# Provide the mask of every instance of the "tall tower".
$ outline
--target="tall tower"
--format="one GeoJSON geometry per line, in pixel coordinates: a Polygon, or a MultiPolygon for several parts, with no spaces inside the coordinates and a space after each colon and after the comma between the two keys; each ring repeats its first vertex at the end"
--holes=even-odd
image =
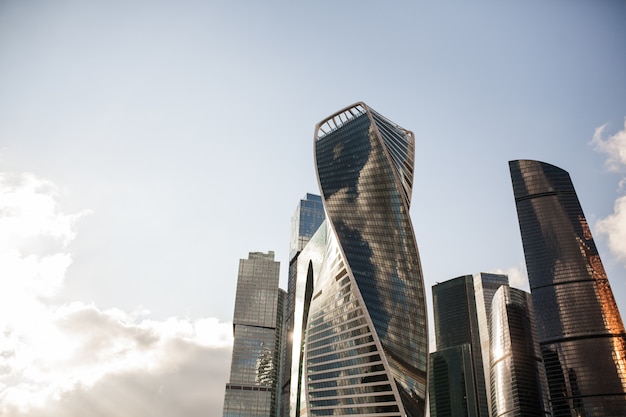
{"type": "Polygon", "coordinates": [[[626,333],[604,269],[568,172],[552,165],[533,160],[517,160],[509,162],[515,200],[533,303],[536,314],[539,342],[547,375],[551,406],[555,417],[586,416],[626,416],[626,333]]]}
{"type": "Polygon", "coordinates": [[[285,348],[283,363],[280,413],[281,417],[289,416],[291,392],[291,370],[292,362],[294,318],[296,298],[297,261],[301,252],[325,219],[322,198],[318,195],[308,193],[299,201],[292,219],[290,248],[289,257],[288,286],[285,313],[285,322],[283,335],[285,348]]]}
{"type": "Polygon", "coordinates": [[[535,321],[530,295],[524,291],[506,286],[501,286],[493,296],[491,312],[491,370],[490,375],[492,416],[523,417],[551,417],[547,396],[545,373],[536,336],[535,321]]]}
{"type": "Polygon", "coordinates": [[[302,250],[317,230],[325,218],[323,203],[320,195],[307,193],[304,198],[300,200],[292,217],[290,250],[289,257],[290,261],[294,259],[297,255],[302,250]]]}
{"type": "Polygon", "coordinates": [[[279,289],[279,262],[274,261],[274,251],[266,253],[250,252],[248,259],[240,259],[233,325],[234,329],[234,339],[230,378],[230,382],[226,384],[226,389],[223,413],[223,417],[275,417],[277,413],[279,390],[279,378],[283,315],[285,292],[279,289]]]}
{"type": "Polygon", "coordinates": [[[305,344],[305,339],[314,286],[314,277],[319,277],[322,273],[322,267],[334,241],[328,234],[328,222],[324,221],[295,259],[290,269],[295,273],[293,319],[294,326],[290,336],[291,340],[291,360],[289,410],[289,417],[307,417],[307,410],[306,391],[308,376],[304,373],[306,367],[304,362],[305,344]]]}
{"type": "Polygon", "coordinates": [[[423,417],[425,409],[428,351],[427,319],[422,274],[413,228],[409,217],[414,165],[414,138],[412,133],[398,126],[362,103],[356,103],[321,121],[315,129],[315,159],[318,179],[327,217],[322,252],[313,251],[309,258],[304,257],[309,246],[317,241],[314,237],[303,251],[298,262],[298,279],[303,309],[295,309],[303,319],[303,330],[293,332],[303,339],[302,363],[302,382],[300,396],[300,416],[355,415],[373,415],[423,417]]]}
{"type": "Polygon", "coordinates": [[[437,350],[431,354],[431,376],[430,409],[431,417],[458,415],[473,417],[488,417],[489,413],[478,316],[473,275],[466,275],[432,286],[436,344],[437,350]]]}
{"type": "Polygon", "coordinates": [[[490,415],[491,415],[491,399],[490,372],[490,326],[491,308],[493,296],[500,287],[509,285],[508,276],[503,274],[485,273],[478,273],[473,276],[477,318],[482,357],[482,363],[484,371],[484,376],[486,396],[490,415]]]}

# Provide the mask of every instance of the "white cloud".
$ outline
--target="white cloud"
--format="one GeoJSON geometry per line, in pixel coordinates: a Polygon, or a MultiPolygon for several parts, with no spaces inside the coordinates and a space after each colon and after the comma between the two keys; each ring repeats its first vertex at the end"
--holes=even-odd
{"type": "Polygon", "coordinates": [[[599,233],[607,236],[609,249],[619,259],[626,262],[626,196],[622,196],[615,201],[614,206],[614,213],[603,219],[598,220],[596,224],[596,228],[599,233]]]}
{"type": "Polygon", "coordinates": [[[509,285],[512,287],[518,288],[526,291],[530,291],[527,273],[525,264],[522,260],[517,266],[513,266],[505,270],[501,269],[497,269],[489,272],[499,274],[504,274],[508,276],[509,280],[509,285]]]}
{"type": "Polygon", "coordinates": [[[49,239],[56,243],[58,247],[65,247],[75,236],[73,226],[77,219],[89,213],[89,211],[71,215],[61,214],[58,209],[57,199],[59,194],[58,188],[51,182],[41,179],[30,173],[22,174],[14,174],[0,173],[0,233],[0,249],[14,248],[23,249],[34,249],[49,239]]]}
{"type": "Polygon", "coordinates": [[[75,237],[75,222],[90,212],[67,215],[60,212],[58,205],[59,191],[54,185],[31,174],[0,174],[0,415],[10,417],[132,416],[137,417],[183,415],[190,416],[220,416],[232,342],[232,325],[213,318],[204,318],[195,321],[173,318],[163,321],[150,320],[147,313],[128,313],[118,309],[102,310],[94,305],[78,301],[57,306],[49,300],[62,289],[66,271],[73,260],[67,246],[75,237]]]}
{"type": "MultiPolygon", "coordinates": [[[[609,249],[619,260],[626,261],[626,195],[623,195],[614,202],[614,213],[603,219],[598,220],[596,224],[597,231],[602,235],[607,235],[609,249]]],[[[621,171],[626,165],[626,118],[623,129],[603,140],[605,125],[597,128],[591,143],[594,145],[595,149],[608,155],[606,163],[610,170],[615,171],[621,171]]],[[[623,192],[623,187],[626,182],[626,178],[623,178],[620,182],[619,190],[623,192]]]]}
{"type": "Polygon", "coordinates": [[[625,117],[624,129],[618,132],[606,139],[603,140],[604,132],[607,126],[606,124],[597,128],[592,139],[591,144],[599,151],[608,154],[608,158],[606,162],[610,170],[614,171],[618,171],[626,165],[626,119],[625,117]]]}

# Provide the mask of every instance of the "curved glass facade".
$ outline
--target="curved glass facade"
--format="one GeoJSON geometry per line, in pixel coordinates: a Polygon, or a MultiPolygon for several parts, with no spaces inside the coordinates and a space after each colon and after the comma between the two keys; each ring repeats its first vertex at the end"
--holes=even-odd
{"type": "Polygon", "coordinates": [[[509,286],[508,275],[488,273],[478,273],[473,276],[476,305],[476,310],[478,321],[478,328],[479,332],[482,357],[482,362],[484,373],[485,388],[489,414],[491,414],[491,404],[490,367],[490,336],[491,308],[493,296],[498,289],[502,286],[509,286]]]}
{"type": "Polygon", "coordinates": [[[589,228],[568,173],[553,165],[531,160],[509,161],[515,199],[533,303],[536,313],[538,337],[547,375],[551,405],[554,416],[626,416],[626,335],[620,314],[589,228]]]}
{"type": "Polygon", "coordinates": [[[303,356],[301,412],[313,416],[340,415],[375,415],[422,417],[425,411],[428,351],[427,319],[422,275],[417,246],[409,216],[414,164],[414,138],[412,133],[396,125],[362,103],[357,103],[329,117],[317,125],[315,136],[315,154],[317,174],[328,222],[324,258],[317,273],[312,274],[313,287],[306,317],[303,356]]]}
{"type": "Polygon", "coordinates": [[[502,285],[493,296],[491,314],[491,361],[491,401],[493,417],[506,416],[516,417],[537,416],[550,416],[546,387],[545,375],[535,329],[532,305],[529,294],[521,290],[502,285]]]}
{"type": "MultiPolygon", "coordinates": [[[[301,324],[295,327],[295,312],[297,297],[298,259],[301,253],[305,247],[309,246],[309,253],[314,244],[308,245],[314,235],[322,225],[325,217],[321,196],[307,193],[297,206],[292,219],[290,252],[289,253],[288,286],[285,310],[285,317],[283,333],[285,352],[282,364],[280,407],[280,416],[285,417],[290,415],[292,396],[292,382],[296,382],[296,389],[299,380],[291,381],[292,365],[294,327],[301,328],[301,324]]],[[[295,353],[301,352],[299,344],[295,353]]],[[[298,355],[295,362],[299,364],[300,357],[298,355]]],[[[308,269],[308,261],[305,265],[308,269]]],[[[294,395],[298,394],[294,391],[294,395]]]]}

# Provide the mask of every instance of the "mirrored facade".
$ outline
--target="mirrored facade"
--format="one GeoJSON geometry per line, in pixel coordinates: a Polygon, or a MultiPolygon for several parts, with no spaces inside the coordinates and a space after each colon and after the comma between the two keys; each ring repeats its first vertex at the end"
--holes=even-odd
{"type": "Polygon", "coordinates": [[[299,256],[294,321],[299,328],[294,329],[292,379],[292,416],[372,415],[424,417],[427,376],[428,346],[426,310],[422,275],[417,247],[409,215],[413,179],[414,145],[413,134],[390,121],[362,103],[356,103],[317,124],[315,136],[315,154],[317,174],[327,219],[299,256]],[[296,396],[293,382],[299,379],[296,396]],[[297,365],[296,356],[302,357],[297,365]]]}
{"type": "Polygon", "coordinates": [[[291,375],[293,343],[294,320],[296,301],[298,259],[301,253],[325,219],[323,204],[321,196],[308,193],[300,200],[292,217],[291,230],[290,256],[288,274],[288,287],[285,313],[284,336],[285,349],[283,362],[280,415],[284,417],[289,416],[290,410],[291,386],[291,375]]]}
{"type": "Polygon", "coordinates": [[[502,285],[493,296],[491,312],[491,355],[490,376],[492,416],[529,417],[551,417],[547,396],[547,384],[539,347],[537,343],[533,309],[530,294],[518,289],[502,285]]]}
{"type": "Polygon", "coordinates": [[[430,413],[431,417],[440,417],[454,415],[462,415],[472,417],[488,417],[489,413],[478,316],[474,280],[473,275],[465,275],[432,286],[435,333],[437,352],[431,353],[431,370],[430,413]],[[463,367],[455,367],[454,363],[463,363],[463,367]],[[444,380],[449,382],[446,392],[444,380]],[[450,415],[447,410],[458,410],[450,415]],[[435,360],[442,362],[436,366],[435,360]],[[442,366],[444,359],[447,367],[442,366]],[[458,395],[462,391],[464,395],[458,395]]]}
{"type": "Polygon", "coordinates": [[[251,252],[248,259],[240,259],[233,324],[234,336],[230,380],[227,384],[223,412],[223,417],[276,417],[279,398],[279,387],[280,363],[282,347],[282,328],[285,291],[278,289],[279,277],[279,262],[274,261],[274,252],[265,253],[251,252]]]}
{"type": "Polygon", "coordinates": [[[483,365],[486,396],[489,412],[491,415],[491,404],[490,367],[490,335],[491,307],[493,296],[500,287],[509,285],[509,280],[507,275],[490,273],[478,273],[473,276],[476,305],[476,312],[478,320],[478,325],[483,365]]]}
{"type": "Polygon", "coordinates": [[[463,344],[435,351],[430,354],[430,372],[429,393],[430,416],[453,416],[476,417],[478,408],[475,383],[472,357],[470,344],[463,344]]]}
{"type": "Polygon", "coordinates": [[[589,228],[568,173],[553,165],[531,160],[518,160],[509,162],[515,200],[533,303],[536,314],[538,338],[547,375],[551,407],[555,417],[586,416],[626,416],[626,340],[624,327],[605,272],[589,228]]]}
{"type": "Polygon", "coordinates": [[[294,325],[292,335],[292,359],[290,379],[291,383],[290,392],[290,402],[289,417],[303,417],[307,416],[306,399],[301,396],[307,380],[304,369],[305,338],[310,307],[313,291],[313,277],[319,277],[324,263],[329,246],[327,222],[325,220],[300,253],[294,265],[296,272],[294,315],[294,325]]]}
{"type": "Polygon", "coordinates": [[[323,203],[320,195],[307,193],[304,198],[300,200],[292,217],[291,222],[291,238],[289,259],[292,260],[305,246],[317,230],[325,218],[323,203]]]}

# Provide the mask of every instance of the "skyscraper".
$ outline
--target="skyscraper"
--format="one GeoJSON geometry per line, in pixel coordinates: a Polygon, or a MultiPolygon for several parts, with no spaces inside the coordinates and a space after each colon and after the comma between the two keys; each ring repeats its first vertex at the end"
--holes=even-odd
{"type": "Polygon", "coordinates": [[[226,389],[223,413],[223,417],[275,417],[277,413],[279,390],[279,378],[283,315],[285,292],[278,287],[279,277],[279,263],[274,260],[274,252],[270,251],[268,253],[250,252],[248,259],[240,259],[233,324],[234,330],[233,352],[231,365],[230,382],[226,384],[226,389]]]}
{"type": "Polygon", "coordinates": [[[294,326],[291,335],[291,359],[289,413],[289,417],[307,417],[307,411],[306,390],[308,377],[302,372],[306,370],[304,361],[305,345],[305,339],[310,308],[314,287],[314,277],[320,276],[329,246],[334,241],[328,235],[328,223],[324,221],[296,258],[292,266],[295,273],[293,319],[294,326]]]}
{"type": "Polygon", "coordinates": [[[490,323],[492,299],[497,290],[502,286],[509,286],[508,275],[489,273],[479,273],[474,275],[474,287],[479,334],[481,349],[487,402],[490,414],[491,416],[491,400],[490,371],[490,323]]]}
{"type": "Polygon", "coordinates": [[[311,240],[298,259],[298,284],[295,325],[302,319],[302,328],[294,332],[294,348],[300,336],[302,341],[300,416],[355,415],[373,415],[423,417],[427,382],[428,345],[426,311],[422,274],[417,247],[409,215],[412,189],[415,144],[413,134],[390,121],[362,103],[356,103],[326,118],[315,127],[315,154],[317,173],[327,218],[325,224],[311,240]]]}
{"type": "Polygon", "coordinates": [[[430,354],[429,404],[431,417],[452,417],[456,416],[471,417],[477,417],[478,408],[475,382],[471,347],[468,343],[438,350],[430,354]]]}
{"type": "Polygon", "coordinates": [[[292,217],[291,233],[290,252],[289,257],[290,261],[301,251],[325,219],[324,208],[321,196],[309,193],[307,193],[304,198],[300,200],[292,217]]]}
{"type": "Polygon", "coordinates": [[[297,261],[300,253],[321,225],[325,218],[322,199],[319,195],[307,193],[297,206],[292,219],[288,277],[288,287],[285,311],[285,322],[283,334],[285,348],[283,361],[280,415],[285,417],[289,415],[291,391],[291,366],[292,362],[294,318],[296,298],[297,261]]]}
{"type": "Polygon", "coordinates": [[[605,272],[585,217],[568,173],[553,165],[531,160],[519,160],[509,162],[515,200],[533,303],[537,321],[538,338],[547,375],[551,406],[555,417],[586,416],[626,416],[626,333],[605,272]]]}
{"type": "MultiPolygon", "coordinates": [[[[488,417],[489,413],[479,325],[473,275],[466,275],[432,286],[435,333],[437,351],[431,354],[431,371],[430,416],[437,417],[461,415],[471,417],[488,417]]],[[[491,286],[487,285],[488,293],[491,286]]],[[[479,295],[484,298],[484,293],[479,295]]]]}
{"type": "Polygon", "coordinates": [[[547,417],[551,415],[547,397],[547,390],[544,369],[536,336],[534,316],[530,295],[524,291],[506,286],[501,286],[493,296],[491,312],[491,356],[490,375],[492,416],[529,417],[547,417]]]}

